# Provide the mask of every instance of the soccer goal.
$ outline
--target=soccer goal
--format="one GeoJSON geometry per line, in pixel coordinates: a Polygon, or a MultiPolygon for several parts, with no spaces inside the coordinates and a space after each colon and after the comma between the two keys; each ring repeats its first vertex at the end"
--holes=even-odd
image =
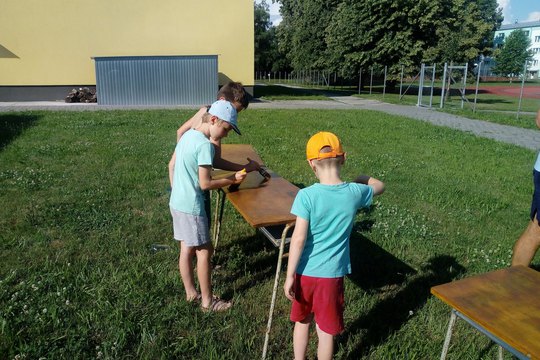
{"type": "Polygon", "coordinates": [[[441,90],[440,108],[443,108],[445,103],[451,95],[457,91],[461,99],[461,109],[463,109],[464,103],[465,101],[469,102],[468,101],[465,96],[466,90],[466,85],[468,68],[468,64],[460,66],[449,65],[445,62],[444,67],[443,78],[441,90]]]}

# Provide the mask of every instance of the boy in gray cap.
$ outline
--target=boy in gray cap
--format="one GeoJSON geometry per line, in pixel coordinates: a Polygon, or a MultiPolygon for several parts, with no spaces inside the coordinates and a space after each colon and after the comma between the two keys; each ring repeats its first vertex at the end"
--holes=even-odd
{"type": "Polygon", "coordinates": [[[208,218],[205,211],[203,191],[238,184],[246,177],[246,171],[239,171],[229,177],[217,180],[211,178],[212,165],[215,149],[210,139],[219,140],[227,136],[231,129],[240,134],[237,123],[237,111],[229,101],[219,100],[212,104],[208,112],[203,115],[203,119],[197,127],[189,130],[182,136],[175,149],[175,164],[170,177],[172,190],[169,204],[173,220],[174,237],[179,243],[180,248],[179,263],[179,268],[188,301],[201,301],[201,308],[205,311],[222,311],[230,308],[233,304],[213,296],[211,284],[211,260],[213,249],[209,234],[208,218]],[[196,290],[194,278],[193,257],[197,262],[197,275],[200,287],[200,293],[196,290]]]}

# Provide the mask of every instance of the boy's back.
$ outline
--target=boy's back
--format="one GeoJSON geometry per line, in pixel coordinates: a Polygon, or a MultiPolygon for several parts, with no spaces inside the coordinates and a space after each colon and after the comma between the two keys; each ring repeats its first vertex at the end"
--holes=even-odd
{"type": "Polygon", "coordinates": [[[372,187],[363,184],[345,183],[334,185],[326,185],[318,183],[299,191],[291,211],[295,215],[309,221],[309,229],[304,249],[297,270],[299,274],[318,277],[336,277],[343,276],[351,272],[349,256],[349,239],[357,209],[370,206],[373,194],[372,187]]]}

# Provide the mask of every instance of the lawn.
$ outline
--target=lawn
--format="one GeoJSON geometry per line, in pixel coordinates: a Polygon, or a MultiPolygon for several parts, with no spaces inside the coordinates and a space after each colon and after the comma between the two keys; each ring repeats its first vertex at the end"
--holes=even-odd
{"type": "MultiPolygon", "coordinates": [[[[185,302],[177,267],[178,250],[172,236],[168,199],[167,163],[174,147],[176,127],[193,111],[151,110],[144,111],[50,112],[0,113],[0,342],[2,358],[52,359],[107,358],[252,359],[261,355],[278,250],[247,224],[229,204],[225,210],[220,243],[215,255],[213,281],[216,293],[235,302],[231,312],[208,314],[185,302]],[[169,250],[154,251],[152,244],[169,245],[169,250]]],[[[431,286],[509,266],[512,245],[528,221],[532,167],[536,155],[533,151],[425,123],[372,111],[302,110],[248,110],[239,115],[243,136],[231,135],[225,143],[251,143],[268,167],[301,188],[316,181],[304,158],[305,141],[315,132],[326,129],[340,135],[348,157],[342,176],[349,181],[362,172],[384,180],[387,190],[369,210],[359,212],[351,239],[353,274],[346,278],[346,331],[337,338],[336,359],[431,359],[439,356],[451,310],[428,293],[431,286]]],[[[448,358],[457,359],[494,358],[498,348],[465,323],[458,323],[448,358]]],[[[289,302],[280,292],[277,301],[268,359],[292,358],[292,324],[288,321],[289,302]]],[[[310,346],[310,358],[315,358],[315,343],[310,346]]]]}

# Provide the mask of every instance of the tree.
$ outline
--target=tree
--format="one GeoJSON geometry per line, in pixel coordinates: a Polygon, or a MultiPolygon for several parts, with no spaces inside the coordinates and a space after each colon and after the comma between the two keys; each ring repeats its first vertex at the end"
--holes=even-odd
{"type": "Polygon", "coordinates": [[[485,21],[485,15],[480,8],[478,1],[464,0],[453,0],[452,2],[448,2],[446,10],[447,16],[442,22],[441,26],[436,30],[437,44],[431,48],[427,50],[428,58],[431,56],[435,61],[464,63],[470,62],[488,51],[485,49],[486,39],[493,39],[493,24],[491,20],[485,21]]]}
{"type": "Polygon", "coordinates": [[[327,0],[280,0],[284,27],[280,27],[278,34],[280,46],[286,46],[294,69],[327,69],[338,72],[345,77],[352,77],[357,75],[360,68],[366,69],[372,65],[389,66],[389,73],[399,73],[402,65],[410,69],[418,67],[421,62],[470,61],[484,51],[501,19],[496,0],[327,0]]]}
{"type": "Polygon", "coordinates": [[[483,21],[488,24],[491,25],[491,29],[485,35],[481,42],[480,47],[481,52],[484,56],[488,56],[492,54],[493,48],[493,42],[495,31],[499,29],[504,19],[502,12],[502,8],[499,7],[497,0],[476,0],[477,5],[480,11],[483,21]]]}
{"type": "Polygon", "coordinates": [[[335,8],[340,0],[279,0],[281,8],[282,21],[278,27],[278,38],[280,51],[286,55],[295,70],[324,70],[326,65],[325,59],[327,46],[325,40],[325,31],[335,8]]]}
{"type": "Polygon", "coordinates": [[[410,67],[417,64],[421,61],[424,50],[435,36],[433,23],[438,15],[433,1],[419,0],[405,0],[397,2],[392,0],[368,0],[360,1],[348,0],[342,2],[337,8],[327,29],[328,57],[329,66],[335,71],[339,71],[344,77],[356,75],[361,67],[365,69],[376,64],[390,66],[390,72],[399,72],[400,64],[410,67]]]}
{"type": "Polygon", "coordinates": [[[522,73],[526,61],[531,60],[533,55],[531,51],[527,49],[531,46],[530,40],[523,30],[518,29],[511,32],[504,42],[502,47],[495,57],[496,65],[493,70],[496,73],[502,76],[511,77],[522,73]]]}
{"type": "Polygon", "coordinates": [[[255,3],[254,6],[254,17],[255,27],[254,31],[255,45],[255,71],[286,71],[290,69],[285,56],[279,52],[276,33],[276,29],[270,21],[269,8],[268,4],[264,1],[259,4],[255,3]]]}

